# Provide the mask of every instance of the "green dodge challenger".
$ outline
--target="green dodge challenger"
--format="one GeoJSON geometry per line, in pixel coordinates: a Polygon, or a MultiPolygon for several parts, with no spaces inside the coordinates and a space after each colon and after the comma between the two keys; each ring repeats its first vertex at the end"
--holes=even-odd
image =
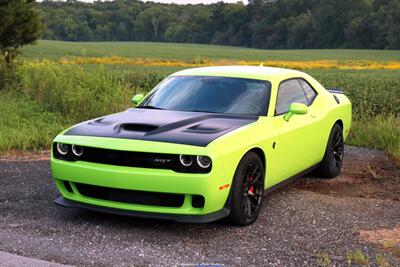
{"type": "Polygon", "coordinates": [[[340,89],[326,89],[312,77],[302,72],[287,69],[243,66],[226,66],[189,69],[172,74],[152,90],[147,96],[137,95],[132,100],[137,106],[122,112],[83,122],[64,131],[56,137],[52,145],[51,169],[56,185],[62,196],[55,200],[56,204],[67,207],[76,207],[111,213],[141,217],[168,219],[183,222],[209,222],[226,218],[234,225],[249,225],[257,219],[264,200],[264,190],[269,191],[287,182],[291,179],[312,171],[319,177],[332,178],[339,174],[343,162],[344,140],[348,135],[351,122],[351,103],[340,89]]]}

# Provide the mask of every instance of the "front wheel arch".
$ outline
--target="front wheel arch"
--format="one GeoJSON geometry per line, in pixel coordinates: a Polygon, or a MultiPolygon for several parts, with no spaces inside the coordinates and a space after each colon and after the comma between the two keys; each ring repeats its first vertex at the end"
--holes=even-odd
{"type": "Polygon", "coordinates": [[[255,147],[247,151],[246,152],[242,157],[239,162],[240,162],[247,153],[252,152],[256,153],[260,158],[262,162],[264,170],[265,172],[266,170],[266,157],[264,152],[261,148],[257,147],[255,147]]]}
{"type": "MultiPolygon", "coordinates": [[[[260,148],[261,147],[256,146],[249,149],[248,149],[242,154],[240,158],[237,162],[235,169],[231,178],[231,185],[233,182],[235,173],[236,173],[237,168],[238,168],[240,163],[243,159],[248,153],[253,152],[258,155],[263,165],[265,175],[264,179],[265,183],[267,178],[266,176],[267,160],[267,158],[264,151],[260,148]]],[[[231,192],[229,192],[228,199],[229,200],[231,192]]]]}
{"type": "MultiPolygon", "coordinates": [[[[227,221],[235,225],[242,226],[248,225],[254,222],[257,218],[263,202],[263,193],[265,189],[265,173],[264,164],[261,157],[265,157],[263,151],[256,149],[250,149],[243,155],[238,164],[235,171],[235,174],[232,180],[232,184],[225,207],[229,209],[229,214],[227,218],[227,221]],[[251,209],[255,209],[253,214],[249,214],[247,218],[247,212],[242,210],[243,206],[243,194],[242,190],[248,191],[248,195],[247,198],[251,197],[254,201],[246,200],[250,203],[258,203],[251,207],[251,209]],[[255,180],[251,183],[253,175],[258,172],[260,175],[254,175],[255,180]],[[252,172],[254,168],[254,172],[248,176],[247,171],[252,172]],[[256,164],[255,168],[251,167],[254,164],[256,164]],[[259,168],[256,167],[258,163],[259,168]],[[254,185],[254,191],[252,190],[254,185]],[[262,153],[260,157],[260,153],[262,153]]],[[[249,204],[249,210],[251,204],[249,204]]]]}
{"type": "Polygon", "coordinates": [[[344,129],[343,121],[340,119],[338,119],[338,121],[337,119],[331,128],[333,128],[334,125],[337,124],[342,128],[343,131],[344,129]]]}

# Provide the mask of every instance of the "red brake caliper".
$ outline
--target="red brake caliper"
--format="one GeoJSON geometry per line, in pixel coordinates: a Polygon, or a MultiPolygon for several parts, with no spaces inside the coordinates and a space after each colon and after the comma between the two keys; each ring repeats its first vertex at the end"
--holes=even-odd
{"type": "MultiPolygon", "coordinates": [[[[249,194],[253,196],[254,194],[254,189],[252,184],[249,189],[249,194]]],[[[253,179],[253,178],[251,175],[249,178],[249,183],[251,183],[253,179]]]]}

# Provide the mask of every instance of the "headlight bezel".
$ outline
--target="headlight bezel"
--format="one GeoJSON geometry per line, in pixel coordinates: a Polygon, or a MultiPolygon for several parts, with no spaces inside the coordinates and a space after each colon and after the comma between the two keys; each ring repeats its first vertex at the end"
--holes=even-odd
{"type": "Polygon", "coordinates": [[[185,167],[189,167],[194,163],[193,156],[189,155],[185,155],[181,154],[179,156],[179,162],[185,167]]]}
{"type": "Polygon", "coordinates": [[[76,145],[75,144],[71,146],[71,150],[74,155],[74,156],[79,157],[81,157],[82,156],[84,152],[84,148],[82,146],[76,145]]]}
{"type": "Polygon", "coordinates": [[[200,156],[196,156],[196,161],[199,166],[204,169],[206,169],[210,167],[211,166],[211,162],[212,162],[210,157],[206,156],[198,155],[200,156]],[[205,163],[203,161],[204,159],[209,162],[205,163]]]}
{"type": "Polygon", "coordinates": [[[56,149],[59,154],[63,156],[65,156],[69,153],[70,147],[70,145],[63,143],[56,143],[56,149]],[[65,146],[64,148],[63,150],[63,146],[65,146]]]}

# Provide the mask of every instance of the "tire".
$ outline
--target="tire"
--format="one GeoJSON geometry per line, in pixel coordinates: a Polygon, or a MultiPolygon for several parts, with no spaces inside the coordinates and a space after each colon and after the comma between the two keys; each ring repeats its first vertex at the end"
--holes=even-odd
{"type": "Polygon", "coordinates": [[[230,213],[227,219],[230,224],[241,226],[246,226],[252,224],[258,217],[263,202],[264,184],[264,180],[265,174],[263,164],[259,156],[253,152],[248,152],[241,160],[237,168],[235,173],[231,190],[230,203],[230,213]]]}
{"type": "Polygon", "coordinates": [[[316,177],[327,178],[333,178],[339,175],[342,166],[344,153],[343,129],[340,125],[336,123],[333,127],[330,134],[327,146],[324,157],[321,163],[320,163],[315,171],[316,177]]]}

